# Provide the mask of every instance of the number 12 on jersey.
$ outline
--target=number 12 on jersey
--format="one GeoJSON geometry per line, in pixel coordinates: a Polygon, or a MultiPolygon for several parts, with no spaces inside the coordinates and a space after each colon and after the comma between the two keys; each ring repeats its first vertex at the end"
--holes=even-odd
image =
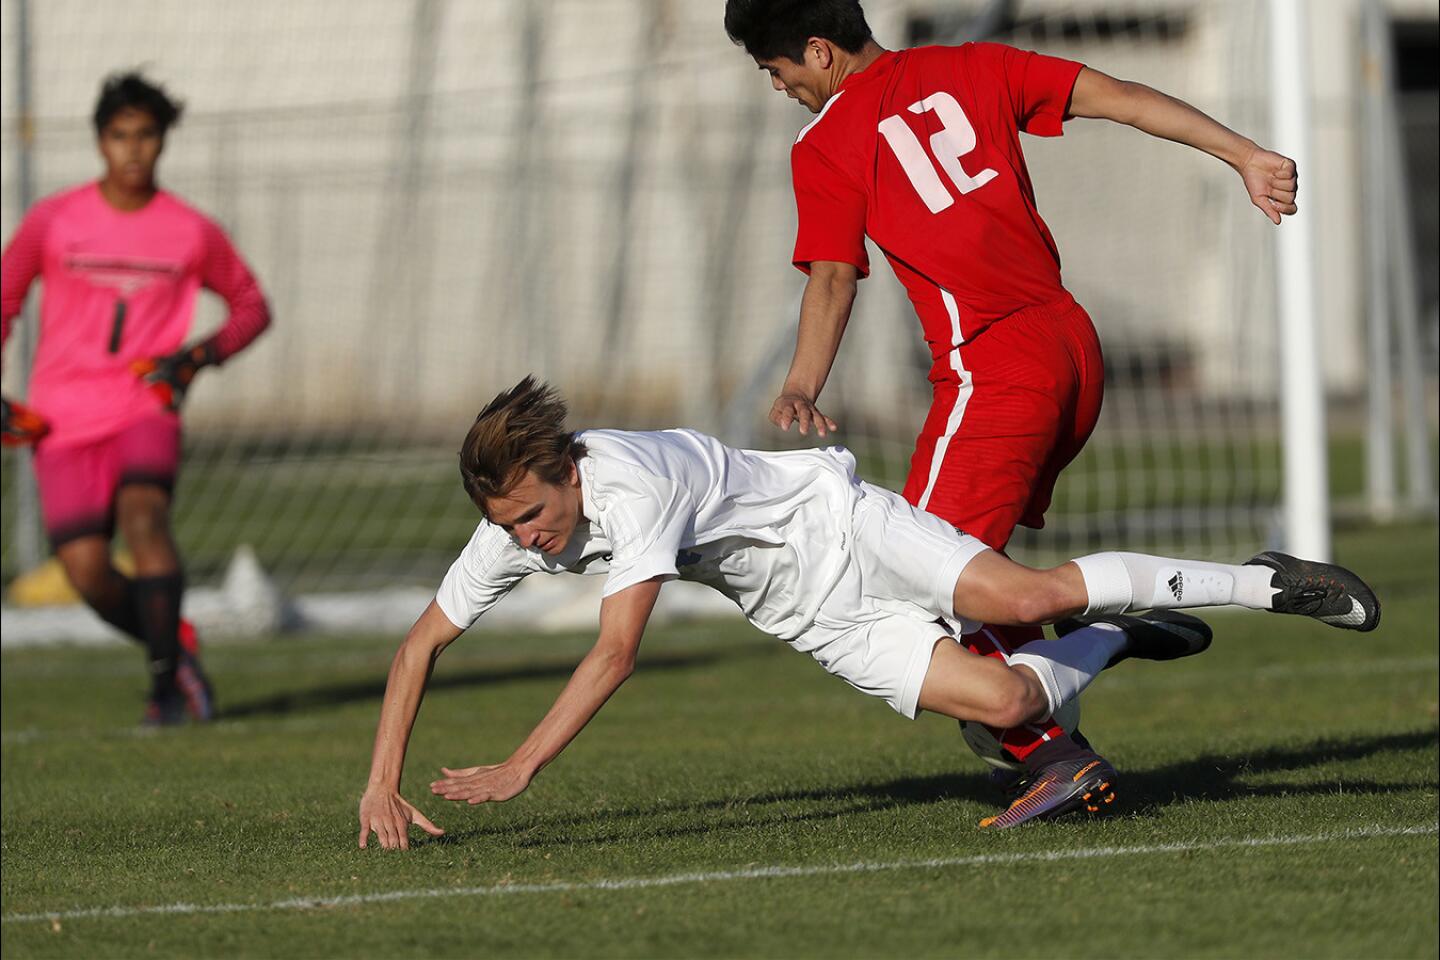
{"type": "MultiPolygon", "coordinates": [[[[975,131],[960,105],[948,92],[938,92],[911,104],[907,109],[916,115],[934,111],[942,127],[929,138],[930,149],[939,165],[962,195],[977,189],[997,176],[996,170],[986,168],[973,177],[964,171],[959,158],[973,151],[978,144],[975,131]]],[[[939,177],[934,164],[914,132],[899,114],[886,117],[877,127],[922,200],[932,213],[939,213],[956,202],[939,177]]]]}

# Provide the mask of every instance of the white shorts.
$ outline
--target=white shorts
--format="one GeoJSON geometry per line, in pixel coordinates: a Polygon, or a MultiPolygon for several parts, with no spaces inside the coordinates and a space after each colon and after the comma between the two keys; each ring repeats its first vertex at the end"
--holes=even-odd
{"type": "Polygon", "coordinates": [[[990,548],[976,538],[958,531],[936,516],[914,508],[896,493],[863,482],[854,509],[849,562],[806,633],[791,644],[810,654],[827,670],[863,692],[883,699],[908,719],[916,717],[918,698],[936,640],[954,634],[953,589],[962,571],[974,557],[990,548]]]}

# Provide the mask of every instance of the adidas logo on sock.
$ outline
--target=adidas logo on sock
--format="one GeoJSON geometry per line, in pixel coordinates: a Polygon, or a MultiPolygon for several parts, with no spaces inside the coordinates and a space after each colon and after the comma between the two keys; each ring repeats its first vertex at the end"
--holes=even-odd
{"type": "Polygon", "coordinates": [[[1168,580],[1168,585],[1177,602],[1182,601],[1183,597],[1184,581],[1183,574],[1177,570],[1175,575],[1168,580]]]}

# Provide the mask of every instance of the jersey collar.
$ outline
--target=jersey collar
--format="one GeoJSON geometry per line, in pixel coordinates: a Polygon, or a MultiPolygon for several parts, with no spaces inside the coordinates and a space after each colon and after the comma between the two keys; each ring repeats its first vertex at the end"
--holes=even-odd
{"type": "Polygon", "coordinates": [[[869,65],[865,69],[849,75],[841,83],[832,97],[837,96],[850,85],[865,82],[883,75],[889,70],[890,66],[898,55],[899,51],[887,50],[882,53],[869,65]]]}

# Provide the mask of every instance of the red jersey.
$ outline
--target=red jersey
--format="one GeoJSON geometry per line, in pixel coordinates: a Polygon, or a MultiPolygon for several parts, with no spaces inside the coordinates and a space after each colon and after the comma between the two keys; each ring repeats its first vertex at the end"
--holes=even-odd
{"type": "Polygon", "coordinates": [[[933,356],[939,360],[994,321],[1027,307],[1069,298],[1061,283],[1059,254],[1052,236],[1039,214],[1018,136],[1021,131],[1042,136],[1060,136],[1071,92],[1082,65],[997,44],[973,43],[957,47],[927,47],[884,53],[866,69],[847,78],[818,115],[798,136],[791,157],[799,224],[793,262],[804,271],[812,261],[844,261],[869,274],[864,235],[883,251],[914,303],[933,356]]]}

